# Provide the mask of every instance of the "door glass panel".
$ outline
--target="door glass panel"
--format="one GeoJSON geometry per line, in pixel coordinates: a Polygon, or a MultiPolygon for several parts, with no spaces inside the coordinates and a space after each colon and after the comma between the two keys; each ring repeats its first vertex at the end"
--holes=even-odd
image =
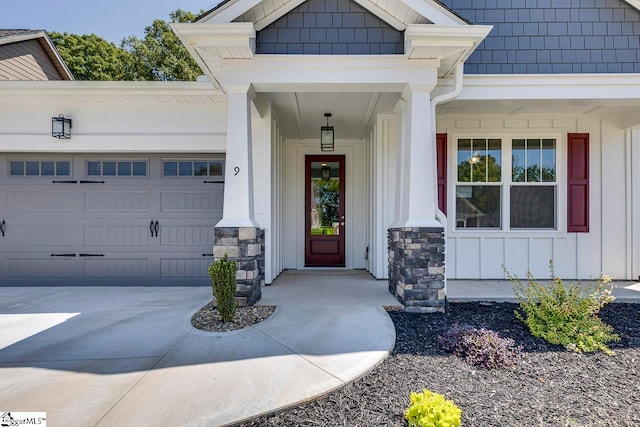
{"type": "Polygon", "coordinates": [[[116,176],[116,162],[114,161],[105,161],[102,163],[103,169],[103,176],[116,176]]]}
{"type": "Polygon", "coordinates": [[[340,231],[340,207],[339,178],[340,174],[338,162],[311,162],[311,219],[311,235],[339,235],[340,231]]]}
{"type": "Polygon", "coordinates": [[[26,161],[26,175],[31,176],[36,176],[40,175],[40,163],[37,161],[26,161]]]}

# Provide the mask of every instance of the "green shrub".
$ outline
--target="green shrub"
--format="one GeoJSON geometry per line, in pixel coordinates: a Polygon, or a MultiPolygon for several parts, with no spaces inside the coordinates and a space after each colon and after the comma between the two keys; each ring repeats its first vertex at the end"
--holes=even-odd
{"type": "Polygon", "coordinates": [[[459,427],[461,422],[461,409],[457,407],[453,401],[445,399],[443,395],[424,389],[423,393],[418,393],[412,392],[410,396],[411,403],[405,413],[405,417],[410,427],[459,427]]]}
{"type": "Polygon", "coordinates": [[[226,254],[208,267],[209,275],[211,279],[212,290],[217,302],[217,308],[222,318],[223,322],[228,322],[232,320],[235,314],[236,309],[234,297],[236,286],[236,273],[237,267],[235,262],[229,261],[226,254]]]}
{"type": "Polygon", "coordinates": [[[612,327],[604,323],[598,316],[600,309],[615,299],[612,294],[613,286],[610,277],[603,274],[595,281],[573,283],[566,286],[561,279],[554,274],[553,265],[550,261],[550,267],[552,283],[548,286],[538,283],[528,271],[527,276],[528,285],[522,285],[517,277],[510,275],[503,265],[505,273],[514,285],[514,292],[519,302],[519,310],[515,310],[516,317],[527,325],[532,335],[543,339],[552,344],[560,345],[568,350],[578,352],[591,352],[599,350],[611,355],[614,353],[605,344],[620,339],[613,331],[612,327]]]}

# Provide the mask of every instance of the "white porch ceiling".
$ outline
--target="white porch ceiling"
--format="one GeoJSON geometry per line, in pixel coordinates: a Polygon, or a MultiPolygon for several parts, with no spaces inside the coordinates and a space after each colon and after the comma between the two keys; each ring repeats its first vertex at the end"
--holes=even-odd
{"type": "Polygon", "coordinates": [[[335,128],[335,139],[360,139],[366,137],[365,132],[378,113],[391,113],[400,96],[400,93],[327,93],[291,92],[289,93],[276,93],[260,94],[268,97],[271,101],[285,138],[296,139],[319,139],[320,127],[326,124],[325,112],[333,113],[329,123],[335,128]]]}

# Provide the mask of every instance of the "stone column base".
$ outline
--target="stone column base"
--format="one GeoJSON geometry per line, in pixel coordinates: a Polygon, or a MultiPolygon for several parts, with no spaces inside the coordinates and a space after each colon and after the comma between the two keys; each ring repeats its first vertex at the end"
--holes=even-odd
{"type": "Polygon", "coordinates": [[[214,259],[219,259],[226,254],[230,260],[237,262],[237,285],[235,295],[236,305],[240,307],[253,306],[261,297],[261,287],[264,283],[264,229],[252,227],[216,227],[214,234],[214,259]]]}
{"type": "Polygon", "coordinates": [[[405,311],[426,313],[445,312],[446,300],[444,285],[445,269],[444,265],[445,255],[444,251],[445,247],[444,228],[415,227],[413,228],[389,228],[388,233],[389,255],[389,290],[405,307],[405,311]]]}

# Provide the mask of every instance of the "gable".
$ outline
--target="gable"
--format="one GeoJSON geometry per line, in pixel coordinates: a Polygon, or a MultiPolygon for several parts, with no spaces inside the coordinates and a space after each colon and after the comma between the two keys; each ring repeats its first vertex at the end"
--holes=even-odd
{"type": "MultiPolygon", "coordinates": [[[[288,13],[303,3],[308,1],[312,10],[324,2],[325,7],[334,7],[340,0],[224,0],[215,7],[199,16],[196,21],[202,23],[216,24],[234,22],[252,22],[256,30],[261,30],[288,13]]],[[[433,23],[439,25],[463,25],[467,24],[466,20],[446,7],[438,0],[356,0],[354,1],[398,30],[403,31],[408,25],[433,23]]]]}
{"type": "Polygon", "coordinates": [[[4,44],[0,45],[0,80],[63,80],[64,78],[60,73],[37,39],[31,39],[18,42],[4,44]]]}
{"type": "Polygon", "coordinates": [[[473,1],[469,0],[440,0],[444,4],[474,24],[494,25],[494,29],[465,63],[465,74],[545,74],[568,73],[640,73],[640,12],[636,8],[640,1],[606,0],[577,1],[573,0],[514,0],[507,2],[496,0],[473,1]]]}
{"type": "Polygon", "coordinates": [[[367,55],[374,54],[404,54],[404,34],[352,0],[311,0],[300,5],[256,34],[256,54],[263,54],[367,55]]]}

